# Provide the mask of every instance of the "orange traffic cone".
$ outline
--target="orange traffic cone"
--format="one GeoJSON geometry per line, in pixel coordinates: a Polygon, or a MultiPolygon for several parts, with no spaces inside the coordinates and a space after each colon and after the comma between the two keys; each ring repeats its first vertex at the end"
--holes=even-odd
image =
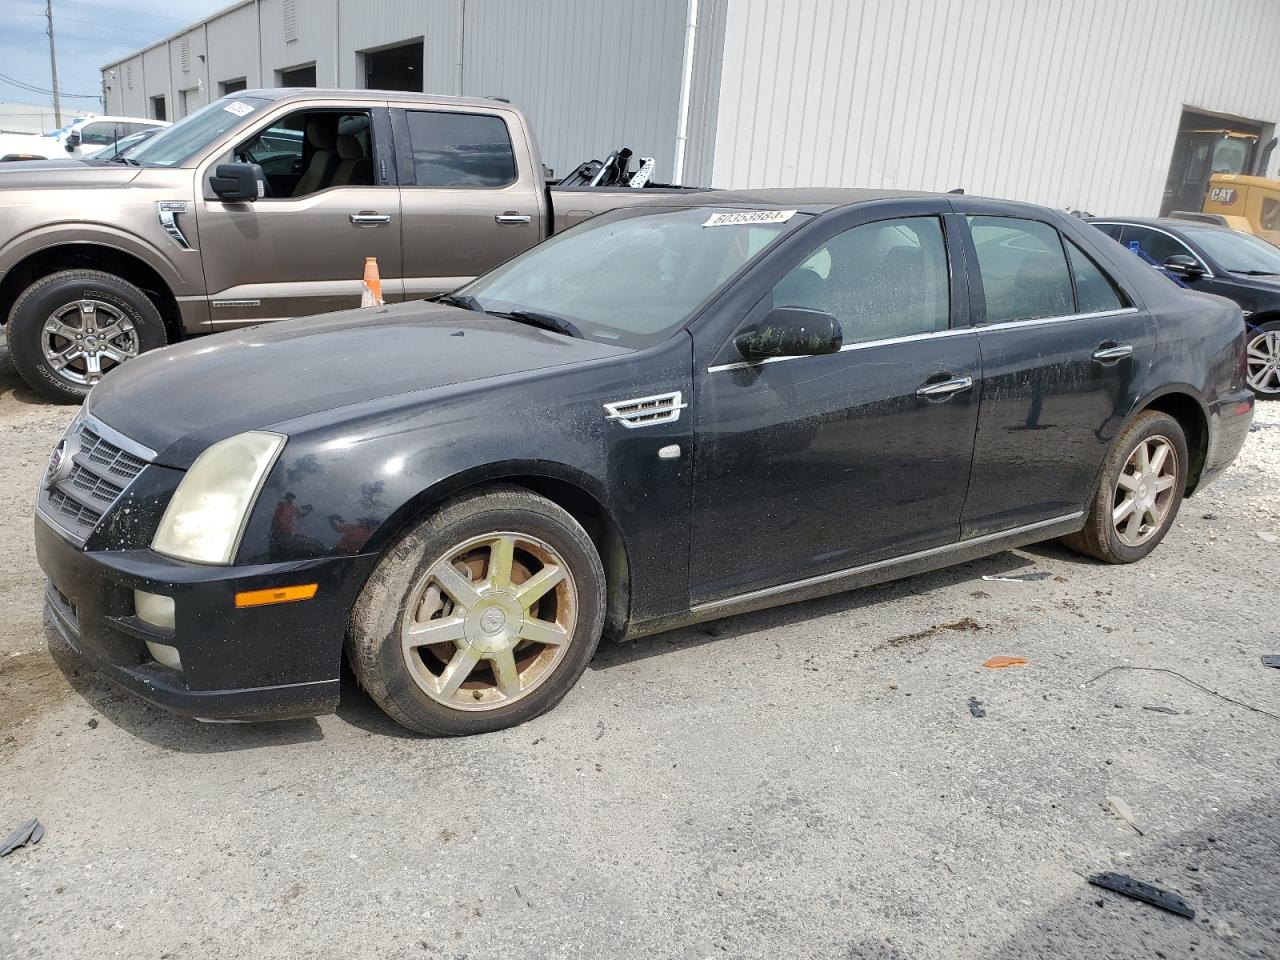
{"type": "Polygon", "coordinates": [[[365,263],[362,290],[361,307],[370,307],[383,305],[380,277],[376,257],[367,257],[365,263]]]}

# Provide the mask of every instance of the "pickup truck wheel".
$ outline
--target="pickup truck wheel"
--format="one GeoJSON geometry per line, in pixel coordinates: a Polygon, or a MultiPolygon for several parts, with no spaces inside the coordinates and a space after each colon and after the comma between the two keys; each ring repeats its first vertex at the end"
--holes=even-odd
{"type": "Polygon", "coordinates": [[[1116,441],[1108,457],[1085,527],[1079,532],[1062,539],[1069,548],[1108,563],[1131,563],[1146,557],[1163,539],[1177,514],[1183,497],[1189,460],[1185,434],[1175,418],[1157,411],[1146,411],[1138,416],[1116,441]]]}
{"type": "Polygon", "coordinates": [[[348,637],[348,656],[361,685],[387,714],[412,731],[441,736],[488,732],[523,723],[553,707],[577,681],[593,655],[602,632],[605,610],[605,578],[599,556],[588,535],[571,515],[548,500],[520,488],[501,486],[466,495],[448,502],[394,546],[380,562],[353,608],[348,637]]]}
{"type": "Polygon", "coordinates": [[[1270,321],[1248,329],[1246,338],[1248,385],[1258,399],[1280,400],[1280,321],[1270,321]]]}
{"type": "Polygon", "coordinates": [[[140,288],[116,276],[99,271],[78,269],[57,272],[35,282],[18,297],[8,320],[8,339],[13,363],[27,384],[43,397],[58,402],[80,402],[96,382],[116,367],[146,351],[167,343],[165,326],[156,307],[140,288]]]}

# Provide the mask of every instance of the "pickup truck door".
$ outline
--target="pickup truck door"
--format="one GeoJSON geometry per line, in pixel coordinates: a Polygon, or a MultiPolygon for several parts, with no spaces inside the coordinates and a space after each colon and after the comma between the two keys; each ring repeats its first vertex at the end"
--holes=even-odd
{"type": "Polygon", "coordinates": [[[385,106],[322,101],[304,106],[294,105],[265,118],[231,151],[210,160],[196,171],[197,221],[213,330],[355,307],[360,304],[365,257],[377,257],[385,300],[402,299],[399,192],[394,181],[390,124],[385,106]],[[214,195],[207,184],[217,165],[234,158],[259,163],[266,177],[267,194],[252,203],[225,203],[214,195]]]}
{"type": "Polygon", "coordinates": [[[912,199],[868,207],[835,218],[811,242],[761,265],[765,295],[718,330],[700,322],[695,331],[695,428],[690,593],[695,605],[957,542],[973,451],[981,371],[976,335],[972,329],[957,226],[944,201],[912,199]],[[832,313],[841,324],[845,345],[839,353],[745,362],[733,346],[736,334],[757,325],[772,308],[796,305],[832,313]]]}
{"type": "Polygon", "coordinates": [[[546,201],[541,170],[536,168],[531,138],[516,114],[501,110],[496,101],[492,110],[435,105],[421,109],[392,109],[391,114],[396,144],[396,162],[401,192],[404,291],[407,300],[448,292],[541,241],[545,235],[546,201]]]}

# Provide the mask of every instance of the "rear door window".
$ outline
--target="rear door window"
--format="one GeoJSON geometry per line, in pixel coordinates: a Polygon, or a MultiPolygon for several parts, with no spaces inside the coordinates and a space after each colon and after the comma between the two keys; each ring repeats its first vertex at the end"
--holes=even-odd
{"type": "Polygon", "coordinates": [[[1128,306],[1127,302],[1109,277],[1073,241],[1065,240],[1066,247],[1076,294],[1078,313],[1098,313],[1118,310],[1128,306]]]}
{"type": "Polygon", "coordinates": [[[1020,218],[983,216],[969,216],[968,220],[976,250],[986,306],[987,323],[996,323],[1070,315],[1075,312],[1072,283],[1062,243],[1057,230],[1047,223],[1020,218]]]}
{"type": "Polygon", "coordinates": [[[516,179],[516,164],[510,136],[505,121],[494,115],[411,110],[406,113],[415,178],[417,186],[461,188],[492,188],[508,185],[516,179]]]}
{"type": "Polygon", "coordinates": [[[852,228],[825,241],[773,288],[773,306],[801,306],[830,313],[840,323],[845,344],[923,334],[948,329],[950,313],[950,279],[942,224],[938,217],[911,217],[869,223],[852,228]]]}

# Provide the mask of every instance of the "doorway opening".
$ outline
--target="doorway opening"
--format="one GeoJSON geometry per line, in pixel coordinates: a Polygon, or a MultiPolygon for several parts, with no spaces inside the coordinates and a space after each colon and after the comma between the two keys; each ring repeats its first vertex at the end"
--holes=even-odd
{"type": "Polygon", "coordinates": [[[422,37],[408,42],[361,53],[364,59],[366,88],[415,92],[424,92],[424,45],[422,37]]]}
{"type": "Polygon", "coordinates": [[[316,67],[315,62],[288,69],[277,70],[278,83],[279,87],[301,87],[314,88],[316,84],[316,67]]]}

